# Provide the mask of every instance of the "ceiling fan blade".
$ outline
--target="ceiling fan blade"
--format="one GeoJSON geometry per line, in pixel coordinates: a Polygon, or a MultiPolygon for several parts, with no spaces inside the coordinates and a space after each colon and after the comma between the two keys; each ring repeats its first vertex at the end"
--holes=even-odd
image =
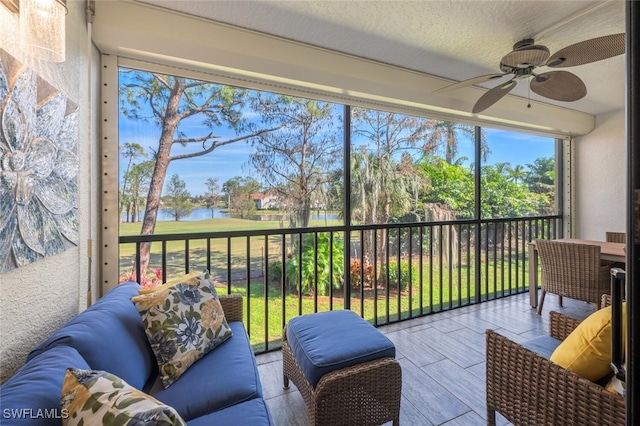
{"type": "Polygon", "coordinates": [[[491,106],[511,91],[515,86],[517,82],[514,78],[505,83],[495,87],[486,92],[476,103],[473,108],[472,113],[478,113],[483,111],[491,106]]]}
{"type": "Polygon", "coordinates": [[[583,81],[576,75],[566,71],[553,71],[535,75],[531,81],[530,86],[532,91],[544,97],[556,100],[569,102],[578,100],[584,97],[587,93],[587,89],[583,81]]]}
{"type": "Polygon", "coordinates": [[[510,67],[525,68],[531,66],[538,66],[544,64],[548,59],[550,54],[547,47],[540,45],[530,45],[513,51],[509,53],[502,58],[501,63],[510,67]]]}
{"type": "Polygon", "coordinates": [[[545,65],[558,68],[581,65],[602,60],[625,53],[625,33],[619,33],[587,40],[568,46],[560,50],[551,56],[545,65]]]}
{"type": "Polygon", "coordinates": [[[476,84],[481,83],[494,79],[499,78],[507,74],[504,73],[493,73],[495,74],[490,74],[479,76],[466,80],[446,86],[437,90],[433,92],[434,94],[438,93],[442,93],[464,87],[476,84]]]}

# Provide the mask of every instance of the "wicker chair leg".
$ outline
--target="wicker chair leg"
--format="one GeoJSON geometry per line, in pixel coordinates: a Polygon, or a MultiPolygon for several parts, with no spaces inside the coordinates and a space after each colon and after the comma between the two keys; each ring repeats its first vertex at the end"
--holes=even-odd
{"type": "Polygon", "coordinates": [[[541,291],[540,299],[538,303],[537,312],[538,315],[541,315],[543,305],[546,294],[546,291],[544,290],[541,291]]]}
{"type": "Polygon", "coordinates": [[[561,295],[557,296],[559,297],[559,306],[562,307],[563,305],[563,296],[561,295]]]}
{"type": "Polygon", "coordinates": [[[288,390],[290,388],[289,379],[286,375],[283,375],[283,389],[288,390]]]}
{"type": "Polygon", "coordinates": [[[489,407],[487,407],[487,425],[490,426],[496,426],[496,411],[493,409],[489,407]]]}

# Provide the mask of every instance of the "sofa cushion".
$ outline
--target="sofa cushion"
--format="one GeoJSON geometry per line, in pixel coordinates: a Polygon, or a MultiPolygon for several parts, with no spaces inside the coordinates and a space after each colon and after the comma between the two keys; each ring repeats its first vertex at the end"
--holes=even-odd
{"type": "Polygon", "coordinates": [[[215,289],[209,279],[208,271],[202,275],[193,283],[187,282],[177,284],[154,293],[141,295],[131,298],[141,315],[147,337],[155,354],[164,387],[169,387],[196,361],[233,335],[227,322],[215,289]]]}
{"type": "Polygon", "coordinates": [[[132,387],[120,378],[107,372],[72,368],[67,368],[61,394],[61,407],[68,415],[63,421],[63,425],[81,426],[86,425],[137,425],[144,424],[149,425],[184,426],[185,422],[180,417],[173,408],[161,403],[154,398],[132,387]]]}
{"type": "MultiPolygon", "coordinates": [[[[612,331],[611,322],[612,314],[611,305],[593,313],[578,325],[566,338],[553,353],[549,360],[591,381],[599,380],[611,372],[611,347],[612,331]]],[[[622,303],[623,317],[626,318],[626,303],[622,303]]]]}
{"type": "Polygon", "coordinates": [[[253,351],[242,322],[229,322],[234,335],[215,350],[208,353],[196,362],[175,382],[168,389],[164,389],[162,385],[158,380],[145,386],[144,390],[166,404],[174,407],[183,419],[187,421],[224,408],[249,400],[262,397],[261,384],[253,351]]]}
{"type": "Polygon", "coordinates": [[[187,426],[209,426],[213,425],[220,426],[236,426],[240,425],[255,426],[272,426],[273,422],[263,399],[257,398],[215,412],[189,421],[187,426]]]}
{"type": "Polygon", "coordinates": [[[64,345],[74,347],[87,362],[91,369],[109,371],[135,387],[140,388],[145,384],[155,367],[155,358],[145,334],[139,313],[130,301],[131,297],[137,295],[140,287],[137,283],[128,282],[119,285],[111,290],[93,305],[73,318],[32,350],[26,360],[30,360],[55,346],[64,345]]]}
{"type": "Polygon", "coordinates": [[[395,347],[391,341],[369,323],[350,310],[339,310],[305,315],[293,318],[287,324],[286,335],[289,345],[302,371],[311,385],[315,387],[323,375],[335,370],[386,357],[395,357],[395,347]]]}
{"type": "Polygon", "coordinates": [[[3,426],[27,424],[31,425],[44,424],[60,424],[63,413],[60,406],[61,391],[66,367],[89,368],[88,364],[75,349],[64,345],[60,345],[34,356],[0,387],[0,411],[3,417],[0,422],[3,426]]]}

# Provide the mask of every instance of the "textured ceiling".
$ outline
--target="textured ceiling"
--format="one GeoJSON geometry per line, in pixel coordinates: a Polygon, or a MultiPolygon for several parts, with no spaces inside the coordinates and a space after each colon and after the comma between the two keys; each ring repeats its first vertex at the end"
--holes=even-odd
{"type": "MultiPolygon", "coordinates": [[[[484,74],[499,72],[500,59],[512,49],[514,43],[525,38],[535,38],[535,43],[547,46],[552,53],[568,45],[587,39],[625,31],[625,3],[620,0],[598,1],[534,1],[530,0],[500,1],[466,0],[462,1],[426,0],[416,1],[391,0],[383,1],[322,0],[304,1],[263,1],[141,0],[146,3],[269,34],[458,81],[484,74]]],[[[621,55],[610,59],[565,69],[578,75],[586,84],[589,93],[585,98],[571,103],[551,101],[529,92],[527,83],[518,84],[512,94],[595,114],[624,108],[625,55],[621,55]]],[[[490,88],[498,84],[494,81],[481,86],[490,88]]]]}

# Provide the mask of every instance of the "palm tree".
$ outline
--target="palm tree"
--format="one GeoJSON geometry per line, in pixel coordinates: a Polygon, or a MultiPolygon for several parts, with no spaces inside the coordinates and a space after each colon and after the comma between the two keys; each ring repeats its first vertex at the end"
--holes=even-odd
{"type": "MultiPolygon", "coordinates": [[[[458,146],[461,136],[466,137],[473,141],[475,138],[475,126],[456,122],[438,121],[433,132],[430,136],[430,145],[437,147],[444,146],[446,163],[453,164],[458,152],[458,146]]],[[[490,152],[486,138],[486,134],[483,128],[480,132],[480,146],[482,159],[485,160],[490,152]]]]}
{"type": "Polygon", "coordinates": [[[526,178],[527,174],[523,165],[517,165],[514,167],[509,167],[507,168],[507,172],[509,175],[509,180],[514,182],[516,185],[523,181],[526,178]]]}
{"type": "Polygon", "coordinates": [[[555,179],[555,160],[551,157],[543,157],[534,159],[534,163],[528,164],[529,172],[525,180],[530,190],[536,193],[543,193],[552,192],[555,179]]]}

